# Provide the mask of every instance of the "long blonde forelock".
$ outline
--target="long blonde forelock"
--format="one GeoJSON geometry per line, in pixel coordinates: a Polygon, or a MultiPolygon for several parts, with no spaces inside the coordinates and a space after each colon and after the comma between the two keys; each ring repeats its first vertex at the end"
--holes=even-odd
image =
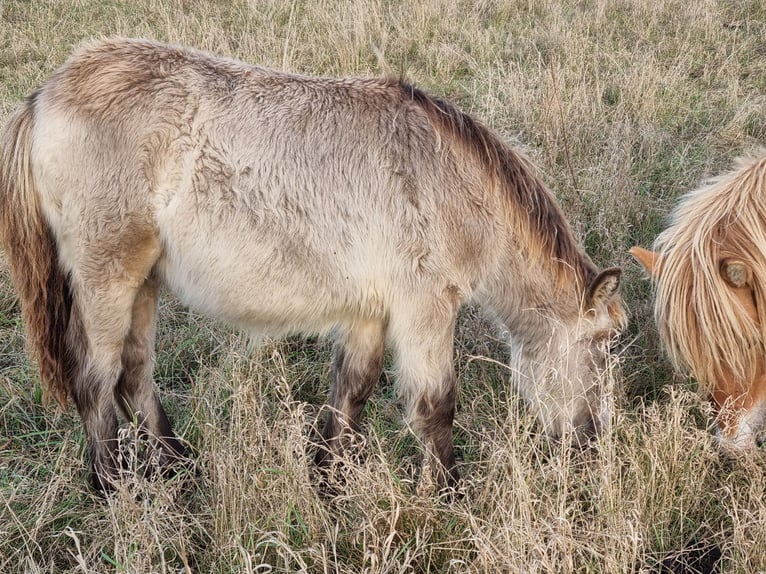
{"type": "Polygon", "coordinates": [[[655,316],[663,342],[671,360],[678,369],[690,371],[706,390],[712,390],[717,380],[732,375],[742,383],[752,380],[757,363],[766,353],[766,201],[766,150],[760,150],[760,155],[739,160],[735,170],[684,196],[674,213],[672,225],[657,238],[654,249],[660,254],[660,271],[655,302],[655,316]],[[736,257],[751,268],[753,275],[753,291],[760,325],[751,319],[735,298],[720,272],[720,262],[723,257],[736,257]]]}

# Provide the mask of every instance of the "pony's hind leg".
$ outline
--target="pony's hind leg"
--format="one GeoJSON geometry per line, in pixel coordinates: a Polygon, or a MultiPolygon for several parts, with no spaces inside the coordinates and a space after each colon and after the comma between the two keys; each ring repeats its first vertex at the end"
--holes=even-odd
{"type": "Polygon", "coordinates": [[[123,228],[115,230],[105,226],[104,232],[73,239],[79,244],[70,251],[80,254],[71,275],[74,318],[69,325],[68,342],[70,353],[77,357],[73,363],[77,371],[72,388],[72,394],[86,431],[92,467],[92,482],[97,491],[111,491],[116,484],[121,466],[117,444],[118,419],[114,401],[117,385],[123,371],[123,351],[133,322],[134,308],[138,294],[155,263],[159,253],[158,241],[153,232],[144,226],[132,226],[128,216],[122,218],[123,228]]]}
{"type": "Polygon", "coordinates": [[[380,376],[382,368],[385,339],[385,323],[377,320],[361,320],[339,328],[334,348],[334,358],[332,368],[332,385],[330,393],[330,408],[322,433],[322,444],[317,451],[315,461],[319,467],[327,466],[332,458],[342,454],[349,440],[349,433],[357,430],[361,413],[380,376]]]}
{"type": "Polygon", "coordinates": [[[167,416],[153,387],[154,347],[156,328],[158,289],[156,282],[150,278],[140,288],[133,303],[131,325],[122,350],[122,369],[115,391],[115,401],[127,419],[133,421],[137,424],[140,436],[151,441],[157,440],[160,451],[160,466],[167,467],[174,461],[185,458],[185,450],[173,432],[167,416]]]}
{"type": "Polygon", "coordinates": [[[68,335],[70,353],[76,354],[78,375],[74,379],[72,394],[86,432],[92,471],[91,480],[96,491],[106,492],[113,490],[120,470],[117,442],[118,419],[114,406],[114,391],[122,370],[122,347],[129,330],[134,290],[115,283],[102,290],[76,289],[75,306],[87,312],[77,314],[77,318],[70,323],[68,335]]]}

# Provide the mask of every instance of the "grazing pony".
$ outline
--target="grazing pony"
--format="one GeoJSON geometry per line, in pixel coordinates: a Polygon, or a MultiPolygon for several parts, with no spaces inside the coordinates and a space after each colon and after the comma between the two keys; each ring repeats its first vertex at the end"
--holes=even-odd
{"type": "Polygon", "coordinates": [[[634,246],[631,252],[656,282],[655,317],[663,343],[672,362],[681,370],[690,372],[710,395],[718,415],[718,436],[722,446],[734,451],[752,448],[757,444],[758,435],[766,426],[766,154],[741,160],[734,170],[683,197],[675,210],[670,227],[656,238],[654,252],[634,246]]]}
{"type": "Polygon", "coordinates": [[[453,366],[453,335],[458,308],[468,300],[488,307],[502,324],[517,360],[518,383],[546,430],[559,435],[596,428],[609,422],[608,394],[602,392],[601,369],[609,354],[608,344],[626,321],[618,290],[620,269],[598,270],[578,246],[560,209],[527,160],[492,132],[450,104],[395,79],[333,79],[298,76],[216,57],[191,49],[142,40],[106,39],[79,48],[12,116],[1,138],[0,221],[3,243],[43,381],[63,403],[72,398],[85,426],[96,489],[111,489],[119,472],[115,450],[119,413],[136,421],[145,435],[157,437],[164,464],[184,455],[151,384],[158,291],[164,285],[191,307],[242,329],[275,336],[291,333],[334,333],[335,343],[329,413],[316,461],[322,466],[342,449],[381,373],[385,342],[392,346],[401,389],[413,426],[422,438],[440,486],[453,487],[458,477],[451,438],[457,384],[453,366]]]}

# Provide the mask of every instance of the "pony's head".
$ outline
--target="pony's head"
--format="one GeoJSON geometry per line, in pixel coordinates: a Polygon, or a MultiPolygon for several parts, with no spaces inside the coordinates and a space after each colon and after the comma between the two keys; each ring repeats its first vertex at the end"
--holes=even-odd
{"type": "Polygon", "coordinates": [[[647,271],[656,284],[655,317],[664,347],[675,367],[694,376],[711,398],[718,416],[719,438],[722,446],[736,451],[756,446],[760,434],[766,427],[766,200],[766,157],[742,161],[736,170],[685,196],[676,209],[671,226],[657,238],[654,252],[633,246],[631,253],[647,271]]]}
{"type": "Polygon", "coordinates": [[[627,322],[627,315],[618,292],[621,273],[619,268],[608,268],[595,275],[573,303],[572,311],[563,311],[568,306],[559,300],[557,309],[547,308],[526,309],[525,325],[511,339],[511,347],[515,362],[520,367],[516,374],[516,386],[534,410],[540,423],[550,436],[569,439],[576,444],[582,444],[594,435],[609,428],[611,421],[613,397],[612,389],[614,358],[610,348],[627,322]]]}

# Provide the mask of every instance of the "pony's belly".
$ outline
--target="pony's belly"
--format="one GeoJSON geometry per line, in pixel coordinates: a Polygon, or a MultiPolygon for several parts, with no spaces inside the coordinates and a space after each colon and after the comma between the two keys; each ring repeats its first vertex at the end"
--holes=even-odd
{"type": "Polygon", "coordinates": [[[279,265],[262,257],[252,249],[237,249],[233,247],[226,256],[203,249],[188,252],[181,256],[163,256],[157,264],[157,273],[165,285],[187,306],[201,313],[253,333],[276,336],[292,333],[319,333],[328,331],[340,320],[355,315],[353,308],[370,307],[362,304],[349,304],[350,294],[333,292],[327,287],[332,283],[328,277],[319,277],[298,266],[279,265]]]}

